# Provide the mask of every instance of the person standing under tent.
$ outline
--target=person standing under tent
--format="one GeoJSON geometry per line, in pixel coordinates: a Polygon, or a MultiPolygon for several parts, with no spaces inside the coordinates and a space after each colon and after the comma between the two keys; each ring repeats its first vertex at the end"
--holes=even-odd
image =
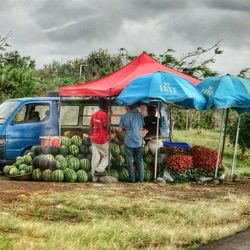
{"type": "Polygon", "coordinates": [[[102,176],[106,175],[106,171],[105,170],[108,165],[109,160],[108,158],[109,150],[108,145],[108,141],[107,137],[108,137],[109,124],[111,113],[111,112],[107,113],[108,106],[108,102],[104,99],[100,99],[99,102],[99,110],[96,112],[91,116],[90,125],[90,132],[91,136],[90,137],[92,144],[92,153],[91,168],[92,178],[93,182],[99,181],[98,180],[100,176],[102,176]]]}
{"type": "Polygon", "coordinates": [[[135,161],[137,165],[139,180],[139,182],[143,182],[144,177],[143,156],[142,140],[141,129],[143,128],[144,124],[144,120],[142,114],[138,111],[137,106],[136,104],[126,107],[127,111],[126,113],[121,116],[119,127],[120,128],[125,131],[125,136],[124,140],[125,148],[126,161],[128,169],[129,175],[129,182],[135,183],[135,172],[133,164],[133,157],[135,157],[135,161]]]}
{"type": "Polygon", "coordinates": [[[148,115],[149,116],[144,117],[144,124],[145,122],[144,128],[148,130],[147,135],[146,133],[146,138],[152,137],[156,137],[157,129],[157,123],[156,110],[156,106],[151,105],[147,107],[148,115]]]}

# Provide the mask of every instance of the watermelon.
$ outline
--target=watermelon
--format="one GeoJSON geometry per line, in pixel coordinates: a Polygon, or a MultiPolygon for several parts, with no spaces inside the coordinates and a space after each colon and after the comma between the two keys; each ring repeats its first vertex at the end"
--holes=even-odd
{"type": "Polygon", "coordinates": [[[42,171],[41,170],[37,168],[38,169],[33,170],[32,175],[32,179],[36,181],[40,181],[42,178],[42,171]]]}
{"type": "Polygon", "coordinates": [[[143,164],[144,170],[148,170],[149,168],[149,164],[148,164],[145,162],[143,162],[143,164]]]}
{"type": "Polygon", "coordinates": [[[64,136],[63,136],[59,139],[61,139],[61,145],[70,146],[71,144],[71,138],[64,136]]]}
{"type": "Polygon", "coordinates": [[[91,163],[89,159],[85,158],[83,159],[81,159],[80,162],[80,169],[87,171],[87,172],[90,171],[91,167],[91,163]]]}
{"type": "Polygon", "coordinates": [[[84,145],[82,145],[79,147],[79,151],[81,155],[82,154],[85,156],[87,156],[89,152],[89,150],[88,146],[84,145]]]}
{"type": "Polygon", "coordinates": [[[42,151],[41,146],[37,145],[35,145],[31,147],[31,151],[35,153],[35,155],[39,155],[42,151]]]}
{"type": "Polygon", "coordinates": [[[145,155],[144,157],[144,161],[148,164],[150,165],[151,164],[154,162],[154,156],[153,155],[149,153],[150,154],[145,155]]]}
{"type": "Polygon", "coordinates": [[[110,150],[113,157],[117,157],[120,153],[120,149],[119,145],[113,144],[112,146],[111,144],[111,149],[110,150]]]}
{"type": "Polygon", "coordinates": [[[33,152],[29,152],[27,155],[31,156],[32,159],[37,155],[33,152]]]}
{"type": "Polygon", "coordinates": [[[67,155],[65,158],[67,162],[68,165],[69,158],[70,159],[75,157],[72,155],[67,155]]]}
{"type": "Polygon", "coordinates": [[[122,169],[119,173],[119,180],[124,181],[128,181],[129,173],[128,175],[128,170],[124,168],[122,168],[122,169]]]}
{"type": "Polygon", "coordinates": [[[7,174],[8,175],[10,171],[10,169],[14,166],[12,165],[8,165],[4,166],[3,170],[4,174],[7,174]]]}
{"type": "Polygon", "coordinates": [[[79,159],[78,159],[74,157],[72,158],[70,158],[68,162],[68,168],[72,169],[76,171],[78,170],[80,166],[80,162],[79,159]]]}
{"type": "Polygon", "coordinates": [[[60,169],[65,169],[67,166],[67,161],[62,155],[58,155],[55,157],[56,161],[56,167],[60,169]]]}
{"type": "Polygon", "coordinates": [[[69,146],[69,153],[75,156],[78,155],[79,151],[79,150],[78,146],[74,145],[70,145],[72,146],[69,146]]]}
{"type": "Polygon", "coordinates": [[[21,164],[19,167],[19,171],[24,170],[24,172],[27,168],[29,166],[25,164],[21,164]]]}
{"type": "Polygon", "coordinates": [[[81,146],[82,144],[82,138],[80,136],[76,135],[74,135],[71,139],[71,144],[78,146],[81,146]]]}
{"type": "Polygon", "coordinates": [[[92,154],[92,144],[89,148],[89,153],[92,154]]]}
{"type": "Polygon", "coordinates": [[[52,172],[52,181],[58,182],[62,182],[64,179],[64,174],[63,170],[59,169],[55,170],[52,172]]]}
{"type": "Polygon", "coordinates": [[[41,157],[42,156],[38,156],[34,157],[34,158],[32,162],[33,167],[35,168],[39,168],[39,164],[41,157]]]}
{"type": "Polygon", "coordinates": [[[19,175],[20,174],[18,169],[16,167],[12,167],[9,171],[9,175],[14,176],[19,175]]]}
{"type": "Polygon", "coordinates": [[[33,171],[33,167],[32,166],[28,166],[23,170],[27,173],[31,173],[33,171]]]}
{"type": "Polygon", "coordinates": [[[121,145],[120,148],[120,154],[124,156],[125,156],[125,145],[121,145]]]}
{"type": "Polygon", "coordinates": [[[44,158],[47,158],[49,160],[54,160],[55,159],[53,155],[52,154],[48,154],[44,156],[46,157],[44,158]]]}
{"type": "Polygon", "coordinates": [[[92,145],[91,140],[88,138],[83,138],[82,140],[82,144],[89,147],[92,145]]]}
{"type": "Polygon", "coordinates": [[[49,146],[48,151],[48,153],[54,156],[58,154],[58,148],[54,146],[49,146]]]}
{"type": "Polygon", "coordinates": [[[88,154],[86,158],[90,160],[91,162],[92,160],[92,154],[88,154]]]}
{"type": "Polygon", "coordinates": [[[78,170],[77,173],[77,182],[87,182],[88,180],[88,173],[84,170],[78,170]]]}
{"type": "Polygon", "coordinates": [[[90,170],[88,173],[87,171],[88,176],[88,180],[91,181],[92,181],[92,172],[90,170]]]}
{"type": "Polygon", "coordinates": [[[26,174],[25,170],[21,170],[20,172],[19,170],[19,175],[21,175],[26,174]]]}
{"type": "Polygon", "coordinates": [[[153,174],[150,170],[146,170],[145,172],[144,170],[144,181],[151,181],[153,178],[153,174]]]}
{"type": "Polygon", "coordinates": [[[45,170],[45,169],[49,168],[49,166],[50,160],[44,156],[40,158],[39,163],[39,167],[41,170],[45,170]]]}
{"type": "Polygon", "coordinates": [[[66,182],[75,182],[77,179],[77,174],[73,169],[67,168],[63,171],[64,175],[64,178],[66,182]]]}
{"type": "Polygon", "coordinates": [[[42,180],[47,182],[52,181],[52,171],[49,169],[47,169],[43,171],[42,174],[42,180]]]}
{"type": "Polygon", "coordinates": [[[20,164],[24,164],[25,163],[25,159],[23,157],[19,156],[16,158],[16,163],[20,164]]]}
{"type": "Polygon", "coordinates": [[[61,161],[65,160],[65,157],[62,155],[57,155],[53,158],[56,160],[60,162],[61,161]]]}
{"type": "Polygon", "coordinates": [[[52,138],[51,138],[50,142],[50,146],[58,148],[61,144],[61,140],[60,137],[56,136],[52,138]]]}
{"type": "Polygon", "coordinates": [[[110,175],[115,178],[118,179],[119,179],[119,172],[117,170],[113,169],[110,170],[110,175]]]}
{"type": "Polygon", "coordinates": [[[124,166],[125,162],[125,158],[121,155],[118,155],[115,159],[117,163],[117,166],[120,167],[124,166]]]}
{"type": "Polygon", "coordinates": [[[67,146],[65,145],[61,145],[58,149],[58,154],[60,154],[64,156],[67,156],[68,155],[68,151],[69,151],[67,146]]]}
{"type": "Polygon", "coordinates": [[[49,160],[48,167],[49,169],[53,170],[57,169],[58,165],[57,166],[57,161],[55,160],[49,160]]]}
{"type": "Polygon", "coordinates": [[[143,155],[146,155],[150,153],[150,149],[149,146],[145,145],[143,148],[143,155]]]}
{"type": "Polygon", "coordinates": [[[80,160],[84,158],[85,158],[83,154],[78,154],[76,157],[80,160]]]}

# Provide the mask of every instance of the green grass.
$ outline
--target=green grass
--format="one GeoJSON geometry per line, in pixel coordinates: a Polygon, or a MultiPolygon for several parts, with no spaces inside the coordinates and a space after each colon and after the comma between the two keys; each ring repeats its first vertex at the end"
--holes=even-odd
{"type": "Polygon", "coordinates": [[[220,187],[221,191],[211,199],[206,197],[206,193],[219,191],[213,187],[202,188],[200,193],[204,193],[204,198],[192,199],[188,198],[188,193],[194,188],[188,184],[175,184],[177,192],[184,192],[182,197],[172,197],[167,193],[173,188],[166,185],[157,187],[159,192],[156,192],[156,184],[145,184],[139,187],[129,185],[110,185],[98,187],[94,186],[61,193],[37,194],[32,198],[8,205],[1,209],[0,216],[0,249],[34,249],[38,250],[67,249],[110,249],[195,249],[199,245],[242,230],[250,226],[250,201],[248,196],[243,194],[239,195],[228,194],[226,187],[220,187]]]}
{"type": "MultiPolygon", "coordinates": [[[[220,135],[218,131],[204,130],[198,133],[196,130],[185,131],[181,131],[175,130],[173,134],[173,141],[186,142],[190,144],[192,146],[198,145],[200,146],[204,146],[218,150],[219,140],[220,135]]],[[[250,150],[247,150],[245,154],[243,156],[240,150],[238,150],[236,170],[239,175],[242,176],[250,176],[250,150]]],[[[233,151],[234,149],[232,145],[230,145],[228,141],[226,141],[225,148],[225,150],[223,160],[223,165],[227,174],[230,174],[232,164],[233,156],[233,151]]]]}

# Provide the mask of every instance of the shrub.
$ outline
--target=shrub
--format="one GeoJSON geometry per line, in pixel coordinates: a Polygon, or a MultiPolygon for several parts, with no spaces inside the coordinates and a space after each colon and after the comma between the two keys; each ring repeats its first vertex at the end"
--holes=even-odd
{"type": "MultiPolygon", "coordinates": [[[[250,148],[250,113],[245,113],[241,115],[240,127],[240,131],[239,136],[238,143],[243,154],[245,152],[247,148],[250,148]]],[[[228,127],[227,134],[228,134],[230,143],[233,145],[235,144],[236,136],[237,124],[238,120],[236,117],[228,127]]]]}

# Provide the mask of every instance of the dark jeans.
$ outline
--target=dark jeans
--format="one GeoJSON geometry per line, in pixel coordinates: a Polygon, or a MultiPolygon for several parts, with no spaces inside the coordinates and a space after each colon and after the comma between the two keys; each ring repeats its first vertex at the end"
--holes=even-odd
{"type": "Polygon", "coordinates": [[[135,161],[137,165],[138,173],[138,181],[143,182],[144,178],[144,174],[143,157],[143,151],[142,147],[133,148],[125,146],[126,161],[127,165],[129,174],[129,180],[130,182],[134,182],[135,180],[135,170],[133,164],[133,158],[135,158],[135,161]]]}

